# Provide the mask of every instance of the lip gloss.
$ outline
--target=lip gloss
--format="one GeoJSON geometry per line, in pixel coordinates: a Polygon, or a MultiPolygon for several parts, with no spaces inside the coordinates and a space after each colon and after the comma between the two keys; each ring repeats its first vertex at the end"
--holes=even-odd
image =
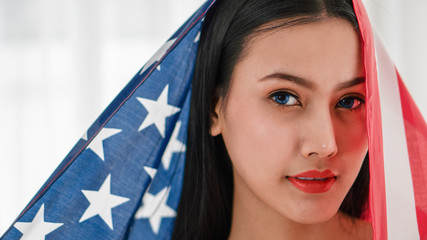
{"type": "Polygon", "coordinates": [[[322,172],[315,170],[311,170],[306,172],[305,172],[292,176],[287,176],[287,179],[298,189],[307,193],[324,193],[328,191],[336,181],[336,177],[330,170],[326,170],[322,172]]]}

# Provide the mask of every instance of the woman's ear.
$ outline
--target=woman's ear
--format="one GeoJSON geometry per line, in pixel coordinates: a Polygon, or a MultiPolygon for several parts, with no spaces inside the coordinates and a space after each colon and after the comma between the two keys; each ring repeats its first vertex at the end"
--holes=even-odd
{"type": "Polygon", "coordinates": [[[220,134],[221,132],[221,126],[219,118],[220,114],[222,98],[220,98],[215,105],[214,111],[211,115],[211,122],[210,135],[212,136],[216,136],[220,134]]]}

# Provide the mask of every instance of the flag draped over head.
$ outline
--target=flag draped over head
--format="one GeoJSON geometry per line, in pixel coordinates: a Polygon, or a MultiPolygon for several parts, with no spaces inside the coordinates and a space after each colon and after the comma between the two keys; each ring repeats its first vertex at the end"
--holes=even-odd
{"type": "Polygon", "coordinates": [[[365,72],[366,72],[367,126],[369,143],[370,173],[370,197],[369,202],[371,219],[374,232],[374,239],[427,239],[427,127],[426,123],[407,90],[380,40],[378,35],[372,29],[367,14],[360,0],[354,0],[354,7],[360,28],[363,44],[365,72]]]}
{"type": "MultiPolygon", "coordinates": [[[[3,240],[16,239],[170,239],[179,202],[183,179],[192,76],[203,17],[215,1],[205,3],[163,46],[135,76],[88,130],[3,236],[3,240]]],[[[427,239],[427,163],[424,159],[427,155],[427,128],[424,120],[410,96],[377,36],[373,33],[366,13],[360,0],[354,0],[354,6],[360,28],[362,38],[367,87],[366,96],[370,167],[370,194],[368,215],[374,229],[374,239],[427,239]]]]}

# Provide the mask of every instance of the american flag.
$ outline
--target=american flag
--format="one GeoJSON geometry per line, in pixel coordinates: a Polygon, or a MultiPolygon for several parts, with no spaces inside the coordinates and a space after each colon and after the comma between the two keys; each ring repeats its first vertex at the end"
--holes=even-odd
{"type": "MultiPolygon", "coordinates": [[[[0,239],[170,239],[181,192],[185,156],[191,82],[200,31],[204,15],[215,1],[207,1],[163,46],[136,75],[82,137],[41,189],[0,239]]],[[[427,125],[410,96],[377,36],[372,31],[367,14],[360,0],[354,0],[355,11],[359,22],[364,50],[367,85],[367,125],[369,141],[370,172],[371,176],[368,218],[372,223],[375,239],[427,239],[427,136],[427,125]]]]}
{"type": "Polygon", "coordinates": [[[133,78],[82,137],[40,190],[18,217],[1,239],[125,239],[166,239],[170,238],[181,192],[184,166],[191,83],[202,20],[212,2],[206,2],[156,53],[133,78]]]}
{"type": "Polygon", "coordinates": [[[427,239],[427,127],[426,123],[402,81],[400,76],[382,44],[378,35],[373,31],[367,14],[360,0],[353,0],[355,11],[359,23],[363,44],[366,79],[367,125],[369,144],[370,172],[370,187],[369,212],[374,232],[374,239],[384,240],[389,239],[427,239]]]}

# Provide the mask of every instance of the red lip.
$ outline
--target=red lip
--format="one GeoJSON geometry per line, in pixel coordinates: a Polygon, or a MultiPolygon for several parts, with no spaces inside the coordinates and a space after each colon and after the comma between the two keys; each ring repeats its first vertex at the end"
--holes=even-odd
{"type": "Polygon", "coordinates": [[[330,171],[331,170],[326,170],[322,172],[315,170],[311,170],[292,176],[287,176],[287,179],[298,189],[307,193],[323,193],[328,191],[332,186],[335,182],[337,176],[330,171]]]}
{"type": "Polygon", "coordinates": [[[290,176],[291,177],[298,177],[315,178],[326,178],[335,177],[335,175],[332,171],[328,170],[325,170],[321,172],[316,170],[311,170],[302,173],[296,174],[298,175],[290,176]]]}

